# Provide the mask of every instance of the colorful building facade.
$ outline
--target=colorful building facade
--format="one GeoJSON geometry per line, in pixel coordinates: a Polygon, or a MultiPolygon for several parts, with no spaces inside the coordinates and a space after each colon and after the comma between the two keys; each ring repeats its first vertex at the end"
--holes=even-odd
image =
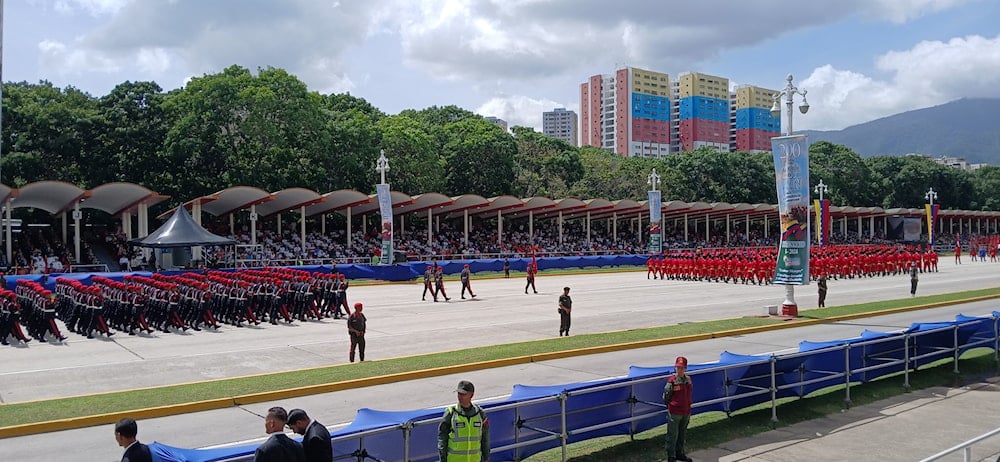
{"type": "Polygon", "coordinates": [[[771,114],[770,110],[774,102],[774,95],[779,92],[750,85],[736,87],[733,100],[734,114],[734,128],[735,136],[731,149],[738,151],[754,152],[771,151],[771,138],[781,135],[781,119],[771,114]]]}
{"type": "Polygon", "coordinates": [[[679,122],[679,142],[681,150],[689,151],[702,147],[709,147],[727,151],[730,147],[730,110],[729,79],[701,73],[686,73],[680,75],[678,88],[679,122]]]}
{"type": "Polygon", "coordinates": [[[748,85],[739,86],[733,93],[728,78],[695,72],[683,73],[673,82],[667,74],[628,66],[606,75],[593,75],[580,85],[580,145],[600,147],[624,156],[661,157],[674,153],[706,147],[728,151],[770,151],[770,137],[780,136],[780,117],[771,117],[770,110],[776,91],[748,85]]]}
{"type": "Polygon", "coordinates": [[[602,76],[593,76],[581,85],[581,145],[597,146],[625,156],[662,157],[670,153],[672,137],[671,124],[671,88],[668,74],[630,67],[616,70],[614,74],[602,76]]]}

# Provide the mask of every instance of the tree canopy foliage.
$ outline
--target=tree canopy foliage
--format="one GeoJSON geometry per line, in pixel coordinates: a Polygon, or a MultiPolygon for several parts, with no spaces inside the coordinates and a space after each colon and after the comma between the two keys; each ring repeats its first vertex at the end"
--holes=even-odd
{"type": "MultiPolygon", "coordinates": [[[[112,181],[130,181],[182,200],[241,184],[273,191],[299,186],[325,192],[347,187],[371,193],[378,176],[373,167],[382,149],[391,161],[388,179],[394,189],[408,193],[439,192],[449,195],[469,194],[626,199],[645,199],[649,173],[656,168],[665,200],[775,203],[773,163],[769,153],[723,152],[705,148],[657,159],[622,157],[594,147],[576,147],[521,126],[506,132],[477,114],[455,106],[433,107],[387,115],[363,99],[347,94],[320,95],[283,69],[265,68],[255,72],[235,65],[216,73],[192,79],[182,88],[167,92],[154,82],[123,82],[103,97],[94,97],[71,87],[58,88],[47,82],[3,84],[1,181],[14,187],[41,180],[62,180],[88,189],[112,181]]],[[[845,146],[820,141],[810,147],[811,188],[822,180],[834,205],[916,207],[924,203],[924,193],[932,186],[944,208],[999,210],[1000,167],[985,167],[973,172],[957,170],[918,156],[863,158],[845,146]]]]}

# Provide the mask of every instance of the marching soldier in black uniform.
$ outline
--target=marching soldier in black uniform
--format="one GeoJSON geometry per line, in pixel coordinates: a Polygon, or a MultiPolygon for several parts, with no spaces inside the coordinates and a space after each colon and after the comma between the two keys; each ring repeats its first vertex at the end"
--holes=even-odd
{"type": "Polygon", "coordinates": [[[346,276],[343,274],[339,274],[339,282],[337,286],[337,293],[338,301],[340,305],[344,310],[346,316],[350,316],[351,312],[350,308],[348,306],[347,294],[346,293],[350,283],[346,280],[346,276]]]}
{"type": "Polygon", "coordinates": [[[439,294],[446,300],[444,301],[449,301],[450,299],[447,295],[445,290],[443,276],[443,267],[437,266],[435,274],[435,279],[436,293],[434,299],[435,302],[439,301],[437,295],[439,294]]]}
{"type": "Polygon", "coordinates": [[[467,289],[472,298],[475,298],[476,296],[472,291],[470,283],[470,273],[469,264],[465,264],[461,273],[460,276],[462,286],[461,297],[463,299],[465,299],[465,293],[467,289]]]}
{"type": "Polygon", "coordinates": [[[437,292],[433,282],[435,274],[432,266],[428,265],[426,268],[423,278],[424,278],[424,288],[422,296],[422,301],[426,301],[426,296],[429,291],[431,293],[433,298],[437,301],[437,292]]]}

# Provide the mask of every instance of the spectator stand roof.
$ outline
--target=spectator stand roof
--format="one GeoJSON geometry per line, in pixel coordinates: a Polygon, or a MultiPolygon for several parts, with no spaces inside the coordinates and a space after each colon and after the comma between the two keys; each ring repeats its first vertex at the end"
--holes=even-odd
{"type": "Polygon", "coordinates": [[[306,207],[306,216],[313,216],[334,212],[367,204],[373,201],[373,197],[355,190],[343,189],[323,194],[324,200],[306,207]]]}
{"type": "MultiPolygon", "coordinates": [[[[576,198],[553,199],[544,197],[519,198],[507,195],[487,198],[473,194],[451,197],[432,192],[413,196],[397,191],[391,191],[394,215],[403,221],[407,215],[426,214],[430,217],[442,217],[456,219],[466,215],[486,219],[499,215],[507,219],[554,219],[561,215],[564,220],[584,219],[599,220],[623,219],[635,225],[649,216],[647,201],[623,200],[611,201],[602,198],[583,200],[576,198]]],[[[266,217],[305,206],[307,217],[334,212],[344,216],[365,215],[378,212],[377,196],[353,190],[339,190],[321,195],[305,188],[291,188],[275,193],[268,193],[257,188],[240,186],[231,188],[200,198],[203,210],[218,216],[256,205],[259,214],[266,217]]],[[[663,203],[662,214],[664,220],[686,219],[687,223],[697,226],[703,222],[728,218],[734,223],[745,226],[754,220],[778,219],[778,205],[768,204],[687,202],[672,200],[663,203]]],[[[920,208],[902,208],[886,209],[874,207],[830,206],[831,220],[875,218],[890,215],[920,217],[926,213],[920,208]]],[[[1000,218],[1000,212],[941,210],[939,217],[953,219],[1000,218]]],[[[190,206],[195,200],[184,205],[190,206]]]]}
{"type": "Polygon", "coordinates": [[[448,216],[453,213],[459,212],[463,212],[467,210],[474,213],[480,209],[491,206],[492,202],[481,196],[474,194],[467,194],[453,197],[451,203],[447,205],[443,205],[434,209],[433,214],[448,216]]]}
{"type": "MultiPolygon", "coordinates": [[[[377,194],[370,194],[370,201],[351,208],[351,215],[364,215],[379,210],[380,206],[377,199],[377,194]]],[[[395,209],[412,204],[414,201],[412,197],[402,192],[391,190],[390,195],[392,208],[395,209]]],[[[346,209],[342,209],[337,212],[346,215],[346,209]]]]}
{"type": "Polygon", "coordinates": [[[557,202],[549,198],[540,196],[536,196],[534,197],[521,199],[523,206],[511,211],[508,218],[513,219],[528,217],[534,218],[536,215],[540,217],[542,212],[550,209],[554,209],[557,205],[557,202]]]}
{"type": "MultiPolygon", "coordinates": [[[[109,183],[87,190],[66,182],[58,181],[40,181],[27,184],[21,188],[13,189],[5,185],[0,185],[0,196],[9,206],[8,210],[19,208],[36,208],[57,215],[76,208],[100,210],[113,216],[122,215],[122,228],[126,230],[126,234],[131,235],[131,217],[124,214],[144,210],[169,198],[143,187],[132,183],[119,182],[109,183]]],[[[80,249],[79,232],[74,234],[75,260],[80,263],[80,249]]],[[[7,227],[6,254],[9,262],[12,255],[10,244],[10,228],[7,227]]],[[[64,226],[63,242],[68,242],[64,226]]],[[[140,234],[144,229],[144,223],[139,223],[140,234]]],[[[75,222],[81,218],[74,217],[75,222]]]]}
{"type": "Polygon", "coordinates": [[[402,216],[410,214],[415,214],[430,210],[433,215],[433,209],[440,209],[454,204],[456,200],[439,193],[425,193],[416,196],[412,196],[412,201],[408,204],[400,207],[393,213],[402,216]]]}
{"type": "Polygon", "coordinates": [[[271,200],[263,202],[256,206],[256,211],[260,216],[267,217],[290,210],[298,209],[322,202],[326,199],[316,192],[312,190],[304,188],[289,188],[271,194],[271,200]]]}
{"type": "Polygon", "coordinates": [[[113,215],[134,211],[142,205],[151,206],[170,198],[133,183],[120,182],[108,183],[89,190],[85,190],[75,185],[60,181],[40,181],[27,184],[21,188],[13,189],[5,185],[0,185],[0,197],[5,202],[9,200],[11,208],[37,208],[55,215],[74,208],[79,201],[79,208],[94,209],[113,215]]]}
{"type": "MultiPolygon", "coordinates": [[[[235,186],[217,192],[188,201],[183,204],[185,208],[192,209],[195,203],[200,203],[201,210],[217,217],[230,214],[239,210],[248,208],[275,199],[272,194],[260,188],[247,186],[235,186]]],[[[173,208],[157,217],[161,220],[173,215],[173,208]]],[[[199,217],[194,217],[197,222],[199,217]]]]}

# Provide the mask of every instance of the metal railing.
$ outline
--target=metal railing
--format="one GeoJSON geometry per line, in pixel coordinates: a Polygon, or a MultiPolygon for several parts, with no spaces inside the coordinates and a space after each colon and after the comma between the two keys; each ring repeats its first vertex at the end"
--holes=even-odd
{"type": "Polygon", "coordinates": [[[976,444],[1000,434],[1000,428],[998,428],[989,432],[967,441],[947,449],[931,456],[921,460],[920,462],[931,462],[943,459],[945,457],[960,451],[962,451],[963,459],[964,462],[972,462],[972,447],[976,444]]]}
{"type": "MultiPolygon", "coordinates": [[[[846,339],[843,343],[800,352],[754,356],[723,364],[693,365],[688,372],[706,390],[722,390],[714,396],[700,396],[693,405],[695,412],[721,411],[727,413],[769,402],[772,422],[777,422],[778,400],[791,397],[804,398],[814,391],[838,384],[843,385],[845,406],[851,406],[851,384],[866,382],[902,372],[903,387],[909,389],[909,372],[935,361],[952,360],[957,374],[959,354],[973,348],[992,348],[995,360],[1000,360],[1000,317],[986,316],[921,330],[888,333],[883,337],[866,340],[846,339]]],[[[519,461],[543,450],[561,448],[562,460],[566,460],[567,446],[571,443],[609,434],[632,435],[663,424],[667,411],[661,396],[668,372],[610,379],[592,384],[575,384],[551,395],[484,405],[491,422],[492,453],[500,460],[519,461]]],[[[427,410],[423,417],[394,425],[334,436],[332,440],[339,459],[389,457],[381,453],[391,453],[394,460],[420,462],[436,460],[438,454],[427,444],[441,419],[439,411],[427,410]],[[369,455],[368,448],[377,447],[379,454],[369,455]]],[[[1000,433],[999,429],[925,459],[931,462],[951,453],[964,450],[968,459],[972,445],[1000,433]]],[[[237,461],[253,460],[251,453],[220,460],[237,461]]]]}

